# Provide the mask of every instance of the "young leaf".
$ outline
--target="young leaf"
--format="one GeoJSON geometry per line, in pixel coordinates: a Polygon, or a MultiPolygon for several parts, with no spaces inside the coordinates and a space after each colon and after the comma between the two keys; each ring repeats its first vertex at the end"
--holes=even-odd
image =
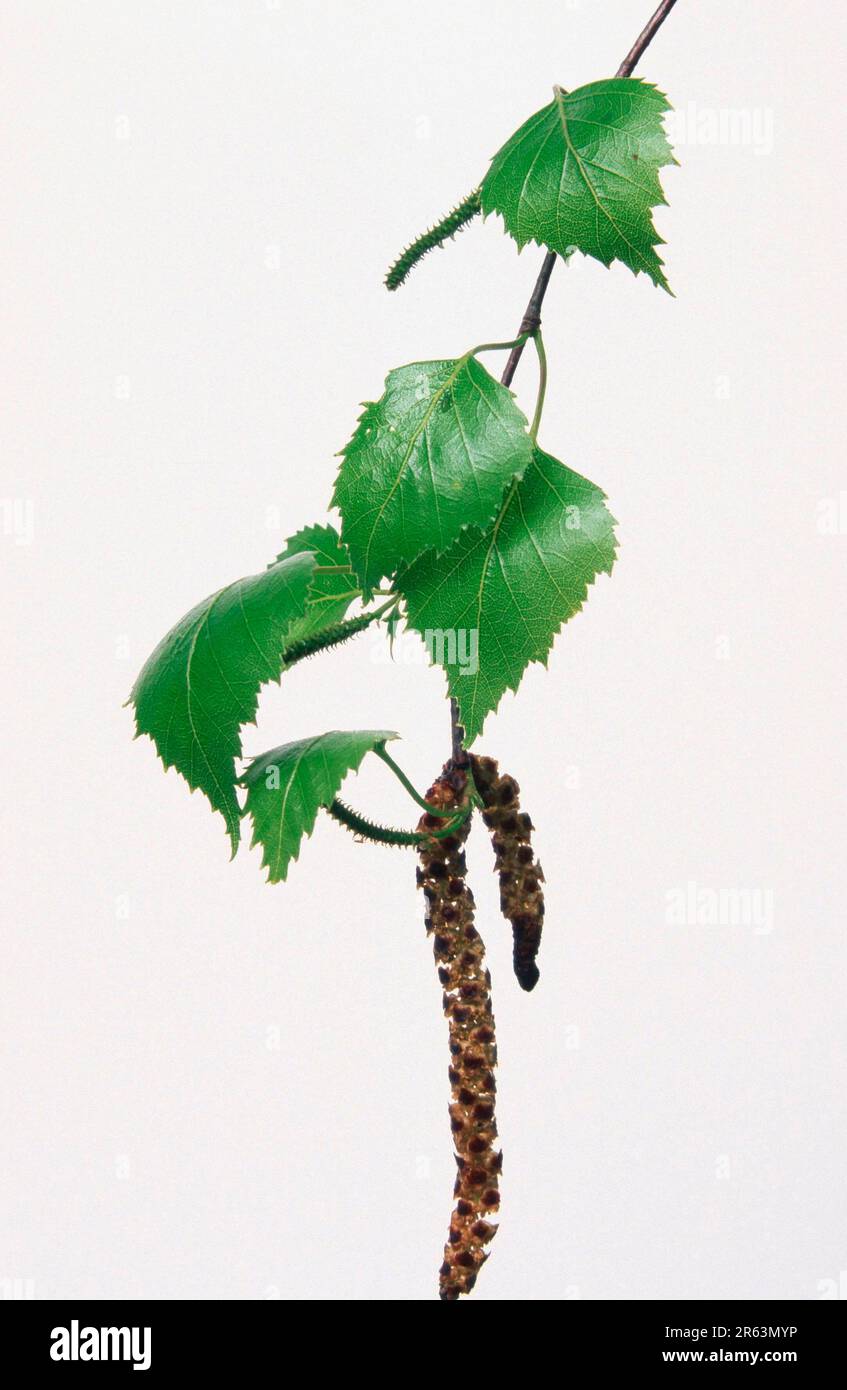
{"type": "Polygon", "coordinates": [[[668,289],[661,261],[654,248],[663,242],[652,223],[651,208],[666,203],[657,173],[664,165],[676,163],[662,125],[662,114],[671,108],[666,98],[656,87],[639,79],[617,78],[596,82],[567,93],[556,87],[554,101],[531,117],[494,156],[481,188],[482,211],[501,213],[507,230],[521,247],[532,240],[563,256],[575,248],[607,265],[618,258],[635,272],[644,271],[656,284],[668,289]]]}
{"type": "Polygon", "coordinates": [[[318,524],[304,528],[289,539],[275,563],[304,552],[312,552],[315,557],[316,571],[309,587],[307,608],[303,616],[294,620],[286,635],[286,644],[298,642],[325,628],[335,625],[344,618],[356,594],[357,582],[350,565],[350,557],[335,528],[328,524],[318,524]]]}
{"type": "Polygon", "coordinates": [[[366,753],[398,735],[390,731],[333,731],[284,745],[264,754],[251,763],[240,781],[247,789],[245,813],[251,815],[253,826],[252,847],[260,843],[263,849],[262,866],[268,868],[268,882],[285,881],[290,861],[297,860],[302,837],[311,835],[319,808],[331,806],[347,773],[358,769],[366,753]]]}
{"type": "Polygon", "coordinates": [[[398,577],[397,587],[405,597],[409,624],[423,636],[432,657],[445,667],[450,692],[458,702],[468,745],[480,733],[486,714],[495,709],[506,689],[516,690],[526,666],[533,661],[544,663],[560,626],[579,610],[597,573],[610,573],[615,557],[614,523],[600,489],[536,447],[532,464],[522,479],[511,486],[491,529],[466,533],[441,560],[429,551],[398,577]]]}
{"type": "Polygon", "coordinates": [[[364,588],[369,591],[381,579],[433,548],[438,554],[454,543],[467,525],[485,526],[496,512],[507,486],[528,467],[532,453],[525,420],[510,391],[500,385],[472,355],[455,360],[414,363],[389,372],[380,401],[366,404],[354,436],[344,450],[333,499],[343,518],[342,535],[364,588]]]}
{"type": "Polygon", "coordinates": [[[150,734],[166,768],[174,765],[193,789],[202,789],[214,809],[224,816],[234,855],[240,836],[240,810],[235,791],[235,758],[241,754],[240,726],[254,720],[261,685],[280,677],[283,644],[293,623],[304,616],[316,562],[314,552],[304,551],[288,555],[262,573],[239,580],[207,598],[188,613],[161,642],[142,669],[130,697],[136,711],[137,735],[150,734]]]}

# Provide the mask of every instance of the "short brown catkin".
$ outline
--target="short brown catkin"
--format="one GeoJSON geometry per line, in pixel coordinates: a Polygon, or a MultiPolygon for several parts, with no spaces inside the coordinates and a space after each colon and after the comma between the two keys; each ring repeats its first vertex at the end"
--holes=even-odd
{"type": "MultiPolygon", "coordinates": [[[[470,817],[453,835],[420,845],[418,879],[426,898],[426,928],[431,936],[449,1029],[451,1102],[449,1111],[458,1168],[454,1190],[455,1203],[440,1273],[440,1299],[450,1301],[471,1292],[486,1256],[485,1247],[498,1229],[488,1220],[499,1208],[499,1178],[503,1155],[496,1149],[495,1096],[496,1042],[490,992],[490,975],[485,967],[484,945],[474,925],[474,898],[466,882],[465,844],[470,828],[470,817]]],[[[462,806],[466,796],[467,772],[449,762],[427,794],[428,802],[445,809],[462,806]]],[[[428,831],[440,823],[427,813],[420,821],[419,830],[428,831]]]]}
{"type": "Polygon", "coordinates": [[[521,987],[528,991],[533,989],[539,977],[536,959],[540,944],[544,917],[543,871],[535,859],[531,842],[532,820],[520,810],[519,787],[514,778],[500,774],[497,762],[491,758],[472,756],[471,763],[475,783],[484,803],[483,819],[487,827],[493,831],[492,840],[496,869],[499,873],[501,910],[512,926],[514,971],[521,987]]]}

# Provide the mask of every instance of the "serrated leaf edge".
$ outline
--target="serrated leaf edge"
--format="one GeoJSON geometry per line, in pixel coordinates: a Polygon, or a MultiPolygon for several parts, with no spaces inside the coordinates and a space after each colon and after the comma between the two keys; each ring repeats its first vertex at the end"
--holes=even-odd
{"type": "MultiPolygon", "coordinates": [[[[533,244],[549,252],[555,249],[534,236],[522,237],[508,226],[505,216],[497,207],[485,205],[486,183],[491,174],[494,159],[511,143],[511,136],[491,158],[488,168],[480,185],[480,197],[483,223],[492,215],[500,218],[504,232],[517,246],[519,255],[527,245],[533,244]]],[[[660,116],[674,109],[667,97],[656,85],[640,78],[623,79],[600,79],[569,92],[558,85],[553,86],[554,100],[534,114],[540,117],[557,104],[561,112],[560,96],[573,98],[578,94],[611,81],[623,81],[637,83],[640,90],[652,92],[664,102],[660,116]]],[[[675,297],[664,272],[666,265],[656,251],[657,270],[654,276],[646,266],[632,268],[618,256],[612,255],[608,260],[575,246],[571,249],[578,251],[587,260],[594,260],[608,269],[617,261],[634,275],[644,274],[658,288],[664,289],[671,297],[675,297]]],[[[656,170],[679,165],[665,131],[665,138],[668,143],[668,158],[655,166],[656,170]]],[[[567,136],[567,117],[560,117],[568,148],[572,150],[577,167],[582,171],[582,161],[567,136]]],[[[652,244],[653,249],[668,244],[655,228],[652,215],[649,220],[655,239],[652,244]]],[[[657,202],[650,204],[651,213],[654,208],[669,205],[662,188],[657,202]]],[[[631,245],[619,230],[605,209],[601,208],[624,241],[631,245]]],[[[592,185],[583,172],[584,182],[594,197],[592,185]]],[[[554,253],[563,258],[565,253],[557,248],[554,253]]]]}
{"type": "MultiPolygon", "coordinates": [[[[165,773],[174,770],[188,788],[191,796],[198,792],[208,801],[207,793],[199,786],[193,786],[174,760],[169,760],[159,747],[158,743],[152,732],[140,726],[135,694],[144,671],[158,649],[159,643],[153,651],[136,678],[131,692],[123,707],[133,706],[135,729],[133,741],[143,737],[149,738],[157,758],[161,762],[165,773]]],[[[235,858],[241,838],[241,821],[243,817],[243,810],[234,791],[239,784],[239,777],[234,777],[232,788],[238,808],[238,818],[233,821],[227,809],[210,805],[213,814],[219,814],[224,820],[231,847],[230,862],[235,858]]],[[[241,747],[241,731],[251,725],[257,727],[257,717],[259,702],[259,696],[266,685],[275,684],[280,685],[285,668],[282,666],[278,675],[260,683],[255,694],[252,716],[241,722],[238,727],[239,750],[241,747]]],[[[214,605],[221,597],[246,579],[258,577],[251,575],[242,577],[215,591],[208,599],[208,608],[192,639],[191,647],[192,655],[203,623],[207,621],[214,605]]],[[[280,658],[284,647],[285,639],[289,630],[302,614],[298,614],[290,620],[285,632],[280,634],[280,658]]],[[[315,552],[303,550],[295,553],[306,556],[312,555],[313,567],[316,560],[315,552]]],[[[258,574],[265,573],[283,560],[281,556],[258,574]]],[[[243,751],[233,755],[233,769],[238,761],[243,759],[243,751]]],[[[206,766],[212,770],[198,740],[206,766]]],[[[185,614],[169,631],[178,626],[189,614],[185,614]]],[[[218,779],[214,776],[215,785],[222,792],[218,779]]]]}
{"type": "MultiPolygon", "coordinates": [[[[389,371],[384,379],[382,396],[376,401],[361,402],[362,412],[357,418],[356,426],[349,442],[335,454],[345,460],[368,411],[376,407],[387,392],[389,377],[395,373],[414,366],[427,367],[450,361],[458,365],[453,381],[457,378],[459,368],[470,360],[477,360],[475,349],[457,359],[427,359],[423,361],[411,361],[389,371]]],[[[412,559],[405,560],[391,575],[385,575],[380,578],[389,578],[408,567],[431,549],[438,558],[448,553],[468,530],[473,529],[474,523],[463,523],[454,539],[441,548],[424,546],[412,559]]],[[[331,504],[341,518],[341,542],[348,550],[356,577],[362,585],[363,598],[368,601],[373,593],[373,587],[365,584],[357,570],[352,553],[343,536],[344,520],[340,505],[335,501],[338,480],[343,463],[337,471],[331,504]]],[[[522,479],[532,461],[532,450],[523,468],[515,471],[505,485],[496,505],[481,528],[484,532],[497,516],[506,494],[515,482],[522,479]]],[[[512,399],[529,439],[529,422],[517,400],[516,393],[492,376],[492,380],[512,399]]],[[[447,386],[446,381],[435,395],[440,395],[447,386]]],[[[395,486],[399,485],[400,473],[395,486]]]]}
{"type": "MultiPolygon", "coordinates": [[[[301,848],[304,842],[311,839],[317,823],[319,810],[328,810],[328,803],[321,801],[315,811],[314,818],[310,827],[304,830],[285,867],[285,872],[277,877],[272,876],[271,862],[266,858],[264,845],[262,845],[262,858],[260,867],[268,870],[266,883],[281,883],[286,881],[291,864],[299,862],[301,848]]],[[[393,731],[377,731],[385,736],[370,747],[363,750],[360,760],[355,766],[351,766],[342,774],[329,801],[334,799],[349,775],[357,775],[366,756],[381,744],[398,739],[400,735],[393,731]]],[[[250,759],[250,766],[236,781],[237,786],[247,786],[247,776],[256,764],[280,751],[286,745],[282,745],[278,748],[250,759]]],[[[310,740],[303,752],[303,757],[312,746],[328,733],[342,733],[351,731],[331,730],[315,736],[310,740]]],[[[263,843],[258,839],[255,829],[255,822],[251,814],[251,821],[254,827],[249,848],[252,850],[263,843]]],[[[241,810],[241,819],[249,814],[246,803],[241,810]]]]}
{"type": "MultiPolygon", "coordinates": [[[[581,600],[571,613],[558,624],[551,636],[549,646],[544,654],[530,657],[525,664],[517,681],[508,681],[495,703],[485,714],[474,731],[470,733],[464,719],[461,697],[450,690],[447,674],[443,667],[429,655],[429,667],[436,667],[442,672],[447,688],[448,696],[456,698],[465,731],[465,746],[470,747],[481,734],[489,717],[496,714],[505,695],[509,693],[516,694],[530,665],[539,665],[546,670],[553,647],[563,628],[582,612],[590,591],[600,576],[610,577],[618,556],[619,544],[616,529],[618,522],[609,510],[613,556],[608,568],[604,566],[597,569],[585,585],[585,591],[581,600]]],[[[510,501],[510,497],[503,500],[500,513],[494,526],[499,526],[510,501]]],[[[599,494],[604,503],[608,501],[607,494],[589,479],[585,479],[599,494]]],[[[406,625],[423,640],[421,632],[409,619],[406,608],[406,625]]],[[[488,533],[488,528],[473,528],[479,530],[481,538],[488,533]]],[[[510,486],[509,493],[520,480],[516,478],[510,486]]]]}

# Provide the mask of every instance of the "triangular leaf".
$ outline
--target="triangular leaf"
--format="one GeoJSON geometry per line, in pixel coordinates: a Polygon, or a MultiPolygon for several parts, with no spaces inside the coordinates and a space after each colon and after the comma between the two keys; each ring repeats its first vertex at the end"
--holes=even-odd
{"type": "Polygon", "coordinates": [[[671,108],[665,96],[653,85],[634,78],[617,78],[589,84],[567,93],[556,87],[554,101],[533,115],[496,154],[480,188],[483,213],[501,213],[507,229],[521,248],[532,240],[564,256],[575,248],[607,265],[616,259],[668,289],[661,261],[654,248],[663,242],[653,226],[650,209],[665,202],[657,171],[675,161],[662,124],[662,114],[671,108]]]}
{"type": "Polygon", "coordinates": [[[285,880],[290,862],[298,859],[302,837],[311,835],[319,809],[331,805],[347,773],[358,769],[366,753],[398,736],[390,731],[333,731],[284,745],[264,754],[251,763],[240,782],[247,787],[246,813],[252,817],[253,833],[251,845],[261,844],[263,851],[262,866],[268,868],[268,882],[285,880]]]}
{"type": "Polygon", "coordinates": [[[452,550],[439,560],[428,552],[398,578],[397,587],[405,596],[409,624],[423,636],[432,658],[445,666],[450,692],[458,702],[468,744],[473,741],[507,689],[515,690],[529,662],[545,662],[560,626],[582,607],[588,588],[599,572],[610,573],[615,557],[614,521],[605,506],[603,491],[537,448],[530,469],[510,490],[491,529],[466,533],[452,550]]]}
{"type": "Polygon", "coordinates": [[[532,453],[525,420],[510,391],[499,384],[472,355],[460,359],[414,363],[389,372],[380,401],[366,404],[354,436],[344,450],[333,499],[343,515],[342,535],[365,590],[430,548],[440,552],[453,544],[467,525],[484,526],[493,517],[511,480],[525,471],[532,453]]]}
{"type": "Polygon", "coordinates": [[[136,710],[137,734],[150,734],[166,767],[175,766],[192,788],[202,790],[212,805],[224,817],[234,853],[238,845],[241,814],[235,791],[235,758],[241,755],[240,727],[254,720],[261,685],[280,678],[283,644],[294,621],[304,615],[315,566],[315,553],[302,551],[279,561],[262,573],[239,580],[199,603],[167,634],[143,667],[129,698],[136,710]]]}
{"type": "Polygon", "coordinates": [[[277,562],[307,551],[315,554],[316,570],[309,587],[307,609],[302,618],[295,619],[286,635],[286,642],[297,642],[341,621],[356,596],[357,580],[351,569],[349,553],[341,541],[336,529],[330,524],[316,524],[304,528],[288,540],[285,548],[277,558],[277,562]],[[334,573],[321,571],[335,569],[334,573]]]}

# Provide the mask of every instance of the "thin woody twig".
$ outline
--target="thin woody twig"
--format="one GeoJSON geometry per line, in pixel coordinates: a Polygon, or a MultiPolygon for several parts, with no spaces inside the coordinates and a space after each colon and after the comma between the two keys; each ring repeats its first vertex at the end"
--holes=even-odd
{"type": "MultiPolygon", "coordinates": [[[[488,1219],[499,1210],[499,1177],[502,1161],[494,1115],[496,1048],[489,973],[485,967],[483,945],[473,921],[474,899],[466,880],[464,845],[470,829],[470,817],[437,845],[432,840],[421,845],[418,882],[427,897],[427,931],[432,936],[450,1034],[452,1102],[450,1112],[458,1169],[454,1191],[456,1199],[440,1274],[440,1297],[451,1302],[471,1292],[497,1227],[488,1219]]],[[[467,796],[468,775],[479,778],[486,807],[482,817],[495,832],[493,840],[501,888],[501,908],[513,925],[515,971],[523,989],[531,990],[539,977],[535,962],[543,920],[543,876],[529,841],[530,818],[517,812],[518,787],[512,778],[501,777],[491,759],[473,758],[466,752],[458,702],[451,697],[451,759],[425,798],[453,808],[467,796]]],[[[528,337],[540,328],[542,306],[557,255],[548,251],[524,314],[515,346],[511,350],[500,382],[509,387],[528,337]]],[[[628,77],[677,0],[663,0],[618,69],[617,77],[628,77]]],[[[426,815],[418,827],[431,833],[437,817],[426,815]]]]}
{"type": "Polygon", "coordinates": [[[464,729],[460,721],[458,704],[454,697],[450,701],[452,745],[452,760],[458,766],[463,766],[467,764],[468,756],[464,748],[464,729]]]}
{"type": "MultiPolygon", "coordinates": [[[[646,49],[678,0],[662,0],[617,70],[616,77],[629,77],[646,49]]],[[[547,252],[521,322],[518,337],[533,332],[540,326],[542,305],[557,257],[555,252],[547,252]]],[[[459,724],[457,703],[452,699],[451,707],[452,747],[453,757],[455,761],[464,756],[463,743],[463,732],[459,724]]],[[[516,345],[511,351],[501,378],[501,385],[510,386],[526,344],[522,342],[516,345]]]]}
{"type": "MultiPolygon", "coordinates": [[[[678,0],[663,0],[617,70],[616,77],[629,77],[640,58],[678,0]]],[[[520,334],[533,331],[540,326],[541,307],[557,257],[555,252],[548,252],[545,257],[521,324],[520,334]]],[[[518,344],[510,353],[500,382],[505,386],[510,385],[526,344],[518,344]]]]}
{"type": "Polygon", "coordinates": [[[678,0],[662,0],[653,15],[643,29],[616,73],[616,77],[629,77],[646,49],[678,0]]]}

